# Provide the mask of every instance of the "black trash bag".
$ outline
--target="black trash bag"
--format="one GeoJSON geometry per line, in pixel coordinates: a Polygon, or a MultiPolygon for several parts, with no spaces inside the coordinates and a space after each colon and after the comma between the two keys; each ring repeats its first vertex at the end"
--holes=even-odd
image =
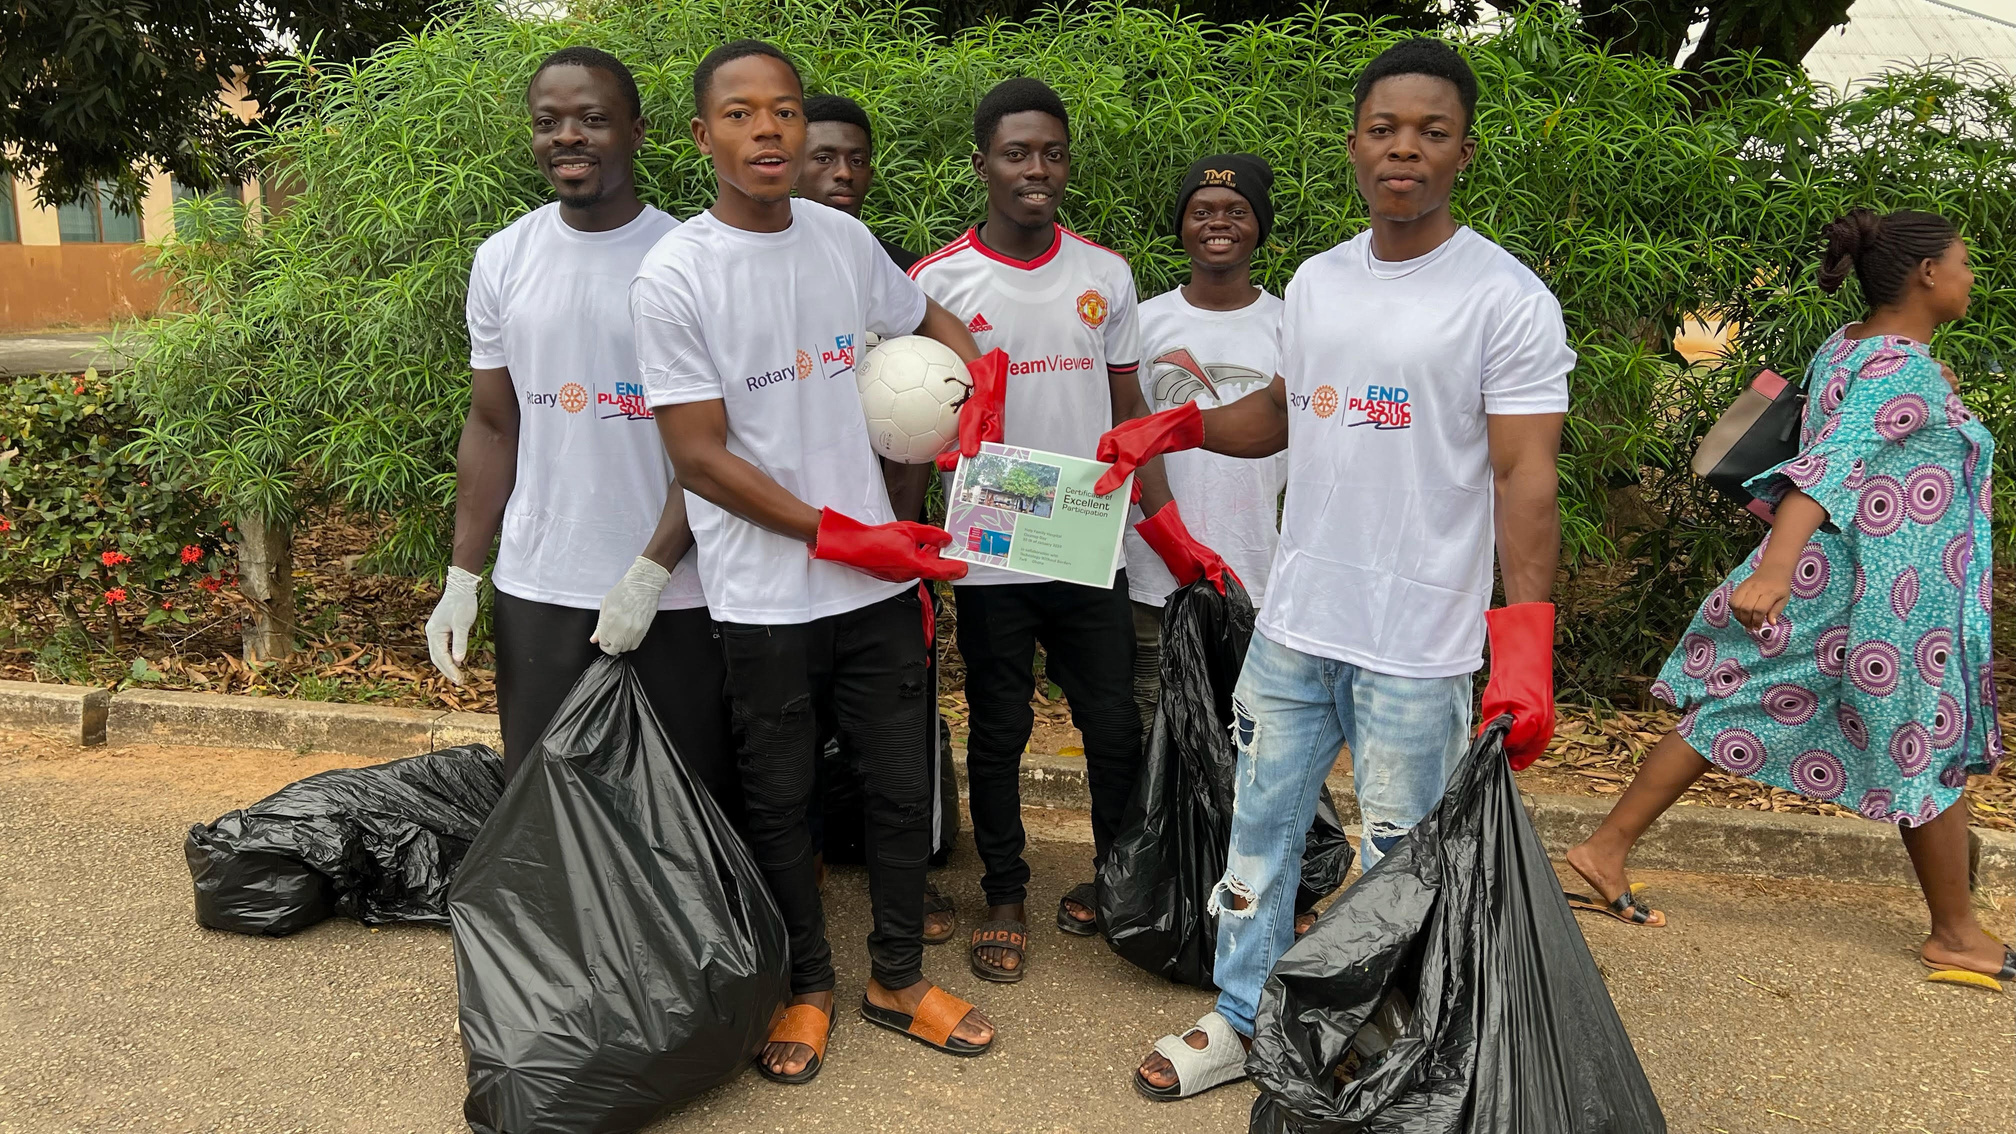
{"type": "MultiPolygon", "coordinates": [[[[814,821],[815,847],[828,865],[859,865],[866,862],[865,782],[853,758],[837,736],[823,746],[817,770],[814,821]]],[[[960,830],[960,810],[949,723],[938,713],[936,678],[937,666],[933,664],[926,736],[935,737],[935,747],[929,755],[937,770],[933,848],[928,864],[933,870],[946,866],[960,830]]]]}
{"type": "Polygon", "coordinates": [[[1526,815],[1502,747],[1510,717],[1501,717],[1471,747],[1434,811],[1334,904],[1276,965],[1263,990],[1248,1069],[1260,1090],[1249,1124],[1255,1134],[1664,1134],[1665,1120],[1542,846],[1526,815]],[[1354,1078],[1338,1075],[1357,1061],[1354,1078]]]}
{"type": "MultiPolygon", "coordinates": [[[[822,751],[817,774],[817,847],[828,865],[859,865],[866,862],[865,783],[843,744],[836,738],[827,742],[822,751]]],[[[942,718],[935,718],[936,746],[934,757],[937,767],[935,832],[929,866],[935,870],[946,865],[961,828],[958,792],[949,726],[942,718]]]]}
{"type": "Polygon", "coordinates": [[[372,766],[328,771],[298,781],[246,808],[229,812],[210,824],[192,826],[184,843],[200,923],[213,929],[282,937],[340,913],[370,925],[409,922],[447,926],[447,896],[454,873],[505,786],[500,757],[487,746],[470,744],[372,766]]]}
{"type": "MultiPolygon", "coordinates": [[[[1209,580],[1199,580],[1172,593],[1163,611],[1160,699],[1142,775],[1098,882],[1098,918],[1110,948],[1133,964],[1172,980],[1211,989],[1216,929],[1208,910],[1208,896],[1225,874],[1233,809],[1236,750],[1232,737],[1232,698],[1254,626],[1255,612],[1243,587],[1231,579],[1223,596],[1209,580]]],[[[1343,884],[1354,854],[1325,788],[1305,848],[1298,908],[1308,908],[1343,884]]]]}
{"type": "Polygon", "coordinates": [[[449,894],[468,1090],[463,1113],[476,1134],[614,1134],[638,1129],[750,1066],[788,994],[786,930],[752,857],[708,792],[680,763],[627,660],[600,658],[579,679],[511,783],[449,894]]]}
{"type": "Polygon", "coordinates": [[[1316,814],[1305,840],[1296,907],[1298,911],[1311,910],[1324,898],[1341,888],[1355,858],[1354,848],[1335,809],[1334,802],[1326,785],[1320,792],[1316,814]]]}

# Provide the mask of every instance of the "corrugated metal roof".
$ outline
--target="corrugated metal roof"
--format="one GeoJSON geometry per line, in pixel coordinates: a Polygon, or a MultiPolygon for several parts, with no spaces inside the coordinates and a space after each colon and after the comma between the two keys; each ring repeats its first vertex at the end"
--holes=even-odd
{"type": "Polygon", "coordinates": [[[1849,11],[1849,24],[1825,34],[1803,61],[1812,79],[1842,89],[1850,89],[1899,64],[1965,59],[1976,60],[2016,75],[2016,0],[1857,0],[1849,11]]]}
{"type": "MultiPolygon", "coordinates": [[[[1976,60],[2016,76],[2016,0],[1857,0],[1849,10],[1849,23],[1825,34],[1803,61],[1810,77],[1843,90],[1861,85],[1890,67],[1945,59],[1976,60]]],[[[1480,22],[1487,25],[1501,14],[1488,1],[1480,5],[1480,22]]],[[[1678,58],[1689,55],[1704,25],[1696,24],[1678,58]]]]}

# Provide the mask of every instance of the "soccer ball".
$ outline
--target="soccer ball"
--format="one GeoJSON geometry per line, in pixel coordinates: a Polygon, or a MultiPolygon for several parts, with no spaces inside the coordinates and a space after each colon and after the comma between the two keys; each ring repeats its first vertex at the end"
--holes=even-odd
{"type": "Polygon", "coordinates": [[[877,454],[897,463],[915,464],[928,463],[957,440],[957,406],[970,391],[965,364],[949,347],[925,336],[911,335],[886,340],[867,354],[857,368],[857,383],[871,441],[877,454]]]}

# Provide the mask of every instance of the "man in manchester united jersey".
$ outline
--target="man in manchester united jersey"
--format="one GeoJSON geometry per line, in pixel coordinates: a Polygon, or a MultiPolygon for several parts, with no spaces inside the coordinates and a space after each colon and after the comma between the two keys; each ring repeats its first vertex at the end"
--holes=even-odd
{"type": "MultiPolygon", "coordinates": [[[[1012,79],[995,86],[975,108],[973,168],[988,190],[987,219],[910,270],[929,296],[964,321],[982,350],[1003,349],[1011,362],[999,396],[1000,442],[1091,459],[1106,428],[1149,413],[1139,382],[1140,338],[1134,282],[1125,258],[1061,227],[1055,219],[1071,169],[1067,110],[1053,89],[1034,79],[1012,79]]],[[[1019,763],[1032,731],[1033,656],[1039,641],[1045,649],[1048,674],[1064,691],[1085,745],[1097,868],[1101,865],[1133,792],[1142,751],[1142,729],[1132,693],[1134,631],[1125,571],[1106,589],[1045,580],[1002,569],[974,566],[956,588],[959,649],[967,667],[970,808],[989,912],[971,941],[971,964],[977,976],[1002,983],[1022,979],[1027,941],[1025,836],[1020,817],[1019,763]]],[[[1141,467],[1142,530],[1184,583],[1224,568],[1221,560],[1183,533],[1159,460],[1141,467]]],[[[1057,925],[1068,934],[1093,935],[1095,886],[1089,881],[1073,888],[1059,903],[1057,925]]]]}

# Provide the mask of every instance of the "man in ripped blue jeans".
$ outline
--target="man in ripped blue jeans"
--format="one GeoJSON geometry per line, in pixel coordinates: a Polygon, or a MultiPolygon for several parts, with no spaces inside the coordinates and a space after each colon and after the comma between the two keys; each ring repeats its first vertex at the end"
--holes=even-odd
{"type": "Polygon", "coordinates": [[[1288,450],[1289,467],[1279,549],[1235,697],[1238,766],[1228,868],[1211,901],[1217,916],[1217,1007],[1184,1036],[1163,1036],[1132,1077],[1149,1099],[1182,1099],[1242,1077],[1264,980],[1289,945],[1303,839],[1339,744],[1349,744],[1363,825],[1360,856],[1368,871],[1436,805],[1472,734],[1471,692],[1489,624],[1493,669],[1484,712],[1515,715],[1507,748],[1516,768],[1544,747],[1553,730],[1551,589],[1559,551],[1556,461],[1574,359],[1557,300],[1531,271],[1491,241],[1454,221],[1448,205],[1456,179],[1473,155],[1476,78],[1454,49],[1420,38],[1383,52],[1359,78],[1350,151],[1370,230],[1303,263],[1285,292],[1277,374],[1270,387],[1223,407],[1200,411],[1194,403],[1120,425],[1102,437],[1098,457],[1115,462],[1102,491],[1151,456],[1193,447],[1246,458],[1288,450]],[[1508,606],[1491,611],[1494,542],[1508,606]]]}

